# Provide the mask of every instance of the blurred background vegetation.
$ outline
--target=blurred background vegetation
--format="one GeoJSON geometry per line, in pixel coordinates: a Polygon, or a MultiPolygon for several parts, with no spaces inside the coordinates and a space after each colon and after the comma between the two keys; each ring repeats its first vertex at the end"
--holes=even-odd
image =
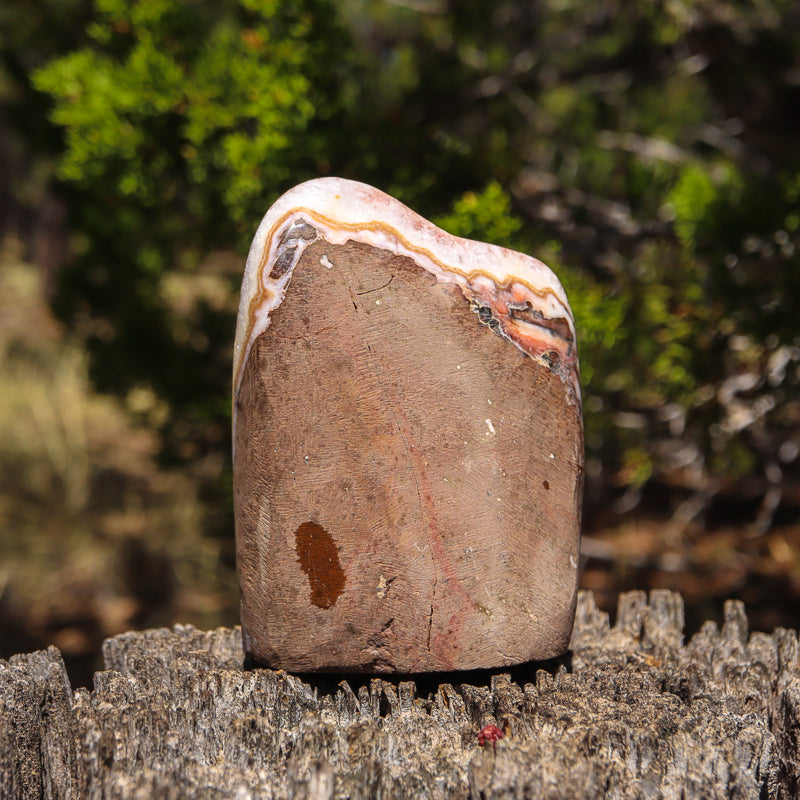
{"type": "Polygon", "coordinates": [[[556,271],[570,294],[580,336],[587,456],[583,583],[611,608],[620,589],[670,587],[684,592],[691,622],[719,615],[723,597],[742,597],[757,627],[796,626],[800,603],[800,11],[794,0],[121,0],[5,0],[0,12],[0,657],[53,642],[62,648],[76,683],[88,682],[103,637],[137,626],[190,622],[205,627],[237,621],[237,603],[230,490],[230,371],[234,317],[244,254],[262,215],[279,194],[304,179],[331,174],[371,182],[457,234],[504,244],[537,255],[556,271]]]}

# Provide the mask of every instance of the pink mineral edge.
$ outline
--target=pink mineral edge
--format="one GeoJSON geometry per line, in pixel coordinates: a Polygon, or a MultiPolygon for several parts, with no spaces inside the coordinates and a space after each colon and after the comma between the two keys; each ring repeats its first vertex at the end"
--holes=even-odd
{"type": "Polygon", "coordinates": [[[327,176],[302,183],[282,195],[267,212],[257,230],[248,255],[240,297],[233,362],[234,431],[237,398],[247,358],[254,342],[269,326],[271,313],[281,304],[291,280],[293,270],[309,241],[297,241],[291,266],[277,279],[269,276],[281,244],[281,236],[299,219],[316,229],[318,237],[336,246],[353,240],[411,258],[440,281],[457,284],[467,299],[478,306],[490,308],[501,333],[528,355],[557,373],[570,388],[571,400],[580,405],[580,389],[574,320],[564,289],[551,269],[534,257],[494,245],[452,236],[379,189],[359,182],[327,176]]]}

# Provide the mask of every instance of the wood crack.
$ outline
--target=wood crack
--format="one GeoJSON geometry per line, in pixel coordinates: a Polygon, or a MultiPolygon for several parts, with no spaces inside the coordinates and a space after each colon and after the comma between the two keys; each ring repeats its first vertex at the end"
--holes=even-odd
{"type": "Polygon", "coordinates": [[[355,293],[356,296],[361,296],[376,292],[381,290],[389,286],[394,279],[396,274],[396,267],[388,281],[376,288],[370,289],[355,293]]]}
{"type": "Polygon", "coordinates": [[[426,647],[429,652],[431,648],[432,629],[434,611],[436,596],[436,589],[438,581],[438,576],[434,574],[433,590],[432,595],[430,610],[428,621],[427,642],[426,647]]]}

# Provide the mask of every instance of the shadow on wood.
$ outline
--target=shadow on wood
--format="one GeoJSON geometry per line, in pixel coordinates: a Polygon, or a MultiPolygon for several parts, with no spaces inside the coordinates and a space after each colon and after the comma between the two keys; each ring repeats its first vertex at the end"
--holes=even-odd
{"type": "Polygon", "coordinates": [[[243,670],[240,629],[201,632],[189,626],[125,634],[104,642],[105,671],[96,674],[93,691],[70,689],[59,651],[54,648],[0,662],[0,797],[18,798],[315,798],[418,797],[443,798],[794,798],[800,788],[800,653],[795,631],[749,634],[742,604],[727,602],[722,630],[710,622],[687,644],[683,643],[683,603],[677,594],[658,591],[622,594],[615,626],[595,606],[591,594],[581,592],[572,640],[571,671],[562,665],[551,672],[528,665],[510,673],[498,671],[470,682],[359,680],[356,691],[347,681],[325,684],[266,669],[243,670]],[[508,734],[494,745],[478,746],[478,730],[491,722],[505,728],[508,734]]]}

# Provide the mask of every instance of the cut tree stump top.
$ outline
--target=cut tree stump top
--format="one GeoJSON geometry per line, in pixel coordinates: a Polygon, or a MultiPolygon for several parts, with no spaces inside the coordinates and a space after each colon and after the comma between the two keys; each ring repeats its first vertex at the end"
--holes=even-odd
{"type": "Polygon", "coordinates": [[[55,648],[0,661],[0,798],[368,798],[798,798],[800,790],[800,653],[795,631],[749,634],[743,604],[729,600],[722,629],[708,621],[687,645],[683,641],[683,602],[674,592],[622,594],[614,627],[587,592],[580,593],[570,657],[562,664],[526,664],[511,670],[421,677],[416,681],[317,676],[309,682],[279,671],[243,668],[241,633],[238,628],[203,632],[187,626],[124,634],[104,642],[105,671],[95,674],[94,688],[71,690],[59,651],[55,648]],[[505,731],[504,739],[479,747],[478,732],[490,723],[505,731]]]}

